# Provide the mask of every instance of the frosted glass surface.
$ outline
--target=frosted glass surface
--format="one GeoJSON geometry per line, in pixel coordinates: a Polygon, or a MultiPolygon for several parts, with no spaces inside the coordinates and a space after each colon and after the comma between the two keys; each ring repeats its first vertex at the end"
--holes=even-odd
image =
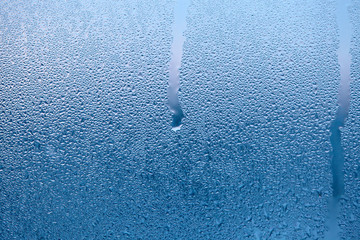
{"type": "Polygon", "coordinates": [[[341,16],[338,1],[320,0],[265,1],[261,0],[155,0],[1,0],[0,5],[0,239],[278,239],[332,239],[360,240],[360,4],[358,0],[349,0],[341,16]],[[341,60],[339,56],[344,28],[351,30],[349,45],[344,51],[351,57],[348,108],[343,126],[331,127],[342,108],[341,60]],[[337,192],[335,173],[343,180],[343,187],[337,192]],[[335,145],[332,141],[336,130],[340,133],[335,145]],[[337,155],[336,145],[343,154],[337,155]]]}

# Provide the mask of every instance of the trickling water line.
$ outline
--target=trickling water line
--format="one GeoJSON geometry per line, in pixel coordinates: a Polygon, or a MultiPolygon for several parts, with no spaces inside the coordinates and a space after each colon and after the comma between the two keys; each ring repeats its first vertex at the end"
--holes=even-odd
{"type": "Polygon", "coordinates": [[[344,160],[344,153],[341,144],[341,134],[340,127],[344,126],[349,111],[350,99],[350,73],[351,57],[350,52],[351,32],[351,28],[349,16],[347,8],[350,4],[350,0],[337,0],[337,10],[336,14],[339,31],[339,36],[340,40],[338,52],[338,60],[340,67],[340,83],[338,101],[339,107],[337,111],[335,119],[332,121],[330,129],[331,133],[330,139],[333,150],[333,154],[331,166],[333,177],[333,197],[336,198],[340,197],[344,192],[343,168],[344,160]]]}
{"type": "Polygon", "coordinates": [[[178,91],[180,86],[179,69],[181,67],[181,63],[183,52],[183,44],[185,40],[183,33],[186,28],[186,15],[187,9],[190,3],[190,0],[178,0],[175,7],[174,11],[175,19],[173,27],[173,41],[171,49],[171,60],[169,64],[169,69],[170,75],[168,93],[168,101],[169,107],[173,115],[173,120],[171,125],[174,131],[179,130],[181,126],[181,122],[184,115],[183,111],[182,111],[178,97],[178,91]]]}
{"type": "Polygon", "coordinates": [[[338,234],[339,228],[336,220],[338,208],[338,202],[340,198],[344,193],[344,175],[343,171],[344,163],[344,151],[341,142],[341,132],[340,127],[343,127],[349,112],[350,100],[350,84],[351,80],[350,76],[351,54],[350,55],[351,33],[351,25],[348,10],[349,5],[350,7],[351,0],[337,0],[336,16],[339,32],[339,46],[337,54],[340,67],[340,82],[338,98],[338,102],[339,106],[335,118],[332,122],[330,128],[331,135],[330,138],[333,155],[331,163],[331,167],[333,178],[332,186],[333,192],[333,197],[330,206],[330,214],[329,233],[326,239],[338,239],[338,234]]]}

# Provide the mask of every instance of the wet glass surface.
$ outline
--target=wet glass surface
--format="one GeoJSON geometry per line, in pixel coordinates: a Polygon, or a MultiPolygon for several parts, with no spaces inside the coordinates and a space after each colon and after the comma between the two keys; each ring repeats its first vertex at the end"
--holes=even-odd
{"type": "Polygon", "coordinates": [[[68,0],[40,1],[2,0],[0,7],[0,239],[347,239],[360,239],[360,82],[360,45],[360,1],[301,1],[159,0],[155,1],[109,0],[68,0]]]}

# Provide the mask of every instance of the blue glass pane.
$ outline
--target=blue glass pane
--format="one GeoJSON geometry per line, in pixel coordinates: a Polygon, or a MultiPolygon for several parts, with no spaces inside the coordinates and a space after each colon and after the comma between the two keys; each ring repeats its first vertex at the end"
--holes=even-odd
{"type": "Polygon", "coordinates": [[[360,44],[360,2],[355,0],[320,1],[206,0],[1,0],[0,5],[0,239],[260,239],[332,239],[360,240],[360,44]]]}

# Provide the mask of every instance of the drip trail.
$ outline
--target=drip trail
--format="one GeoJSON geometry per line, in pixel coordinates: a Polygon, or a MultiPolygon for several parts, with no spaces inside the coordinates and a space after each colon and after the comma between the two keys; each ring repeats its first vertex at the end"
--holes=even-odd
{"type": "Polygon", "coordinates": [[[181,62],[183,53],[183,44],[185,40],[183,34],[186,28],[186,12],[191,0],[178,0],[175,7],[174,11],[175,19],[172,31],[173,37],[173,41],[171,49],[171,60],[169,64],[169,69],[170,75],[168,91],[168,104],[170,109],[173,114],[173,120],[171,126],[174,131],[179,130],[182,124],[181,122],[184,116],[179,100],[178,96],[178,92],[180,85],[179,70],[181,66],[181,62]]]}
{"type": "Polygon", "coordinates": [[[330,209],[329,230],[326,239],[331,240],[339,239],[339,231],[340,229],[336,219],[338,214],[339,208],[338,203],[341,197],[344,193],[344,175],[343,171],[344,165],[344,151],[341,142],[341,131],[340,127],[343,127],[349,112],[350,100],[350,84],[351,80],[350,76],[351,54],[350,55],[351,33],[351,25],[348,10],[351,0],[337,0],[336,16],[339,33],[339,47],[337,52],[340,69],[340,83],[338,97],[338,109],[335,118],[332,122],[330,128],[331,135],[330,138],[333,154],[331,164],[331,168],[333,179],[332,185],[333,193],[332,199],[330,205],[330,209]]]}

